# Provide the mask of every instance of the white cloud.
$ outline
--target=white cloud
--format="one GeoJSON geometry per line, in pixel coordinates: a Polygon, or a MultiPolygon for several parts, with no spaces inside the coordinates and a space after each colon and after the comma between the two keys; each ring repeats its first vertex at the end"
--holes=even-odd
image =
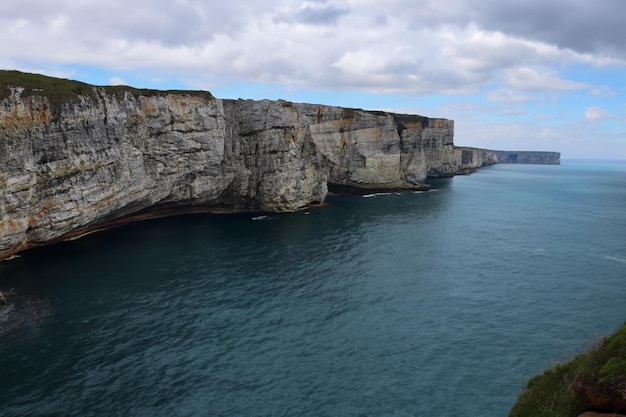
{"type": "Polygon", "coordinates": [[[542,137],[553,138],[558,138],[563,136],[562,132],[559,131],[551,128],[545,128],[541,130],[541,135],[542,137]]]}
{"type": "Polygon", "coordinates": [[[533,101],[537,101],[542,100],[536,96],[528,95],[512,89],[502,88],[501,89],[489,91],[486,96],[488,101],[497,102],[519,103],[523,103],[533,101]]]}
{"type": "Polygon", "coordinates": [[[128,85],[122,78],[118,77],[112,77],[110,78],[109,79],[109,84],[112,85],[128,85]]]}
{"type": "Polygon", "coordinates": [[[587,121],[594,122],[611,119],[616,119],[616,116],[609,113],[604,109],[599,107],[592,106],[587,109],[584,114],[587,121]]]}
{"type": "MultiPolygon", "coordinates": [[[[408,0],[387,0],[384,12],[373,0],[311,0],[302,2],[247,0],[207,4],[198,0],[175,1],[141,0],[131,3],[114,0],[104,2],[59,0],[54,7],[43,1],[25,0],[25,6],[8,3],[0,4],[0,25],[9,28],[8,37],[0,54],[0,61],[25,62],[34,59],[59,65],[85,65],[116,70],[158,69],[159,73],[177,73],[186,78],[214,78],[237,79],[248,82],[270,82],[332,89],[347,88],[379,93],[396,92],[411,94],[450,94],[475,92],[478,88],[498,81],[507,70],[509,86],[522,90],[573,90],[585,88],[584,83],[562,79],[556,72],[540,72],[534,68],[544,68],[557,63],[573,63],[602,58],[564,48],[528,34],[509,33],[486,19],[485,3],[501,14],[512,7],[484,0],[478,3],[454,2],[454,7],[445,1],[426,0],[417,4],[408,0]]],[[[523,101],[522,94],[510,99],[523,101]]]]}
{"type": "Polygon", "coordinates": [[[594,87],[591,91],[591,94],[597,96],[615,96],[616,94],[614,90],[607,86],[596,86],[598,87],[594,87]]]}
{"type": "Polygon", "coordinates": [[[584,83],[567,80],[561,78],[553,72],[543,72],[530,68],[523,67],[509,70],[507,76],[507,84],[515,88],[522,90],[536,91],[581,90],[589,87],[584,83]]]}

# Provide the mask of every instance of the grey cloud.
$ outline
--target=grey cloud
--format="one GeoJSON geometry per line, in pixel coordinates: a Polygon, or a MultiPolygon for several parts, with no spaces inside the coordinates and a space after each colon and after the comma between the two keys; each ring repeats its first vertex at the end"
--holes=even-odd
{"type": "Polygon", "coordinates": [[[407,0],[385,0],[385,10],[389,15],[404,16],[413,23],[408,27],[412,30],[445,26],[461,29],[473,24],[486,31],[497,31],[507,35],[550,44],[582,54],[595,54],[600,53],[613,57],[626,58],[626,18],[624,0],[535,0],[513,1],[491,0],[458,1],[452,0],[430,0],[418,2],[407,0]]]}
{"type": "Polygon", "coordinates": [[[347,14],[349,12],[349,8],[331,4],[326,6],[326,5],[320,6],[308,5],[299,10],[296,16],[296,20],[305,23],[319,25],[323,25],[336,24],[340,17],[347,14]]]}
{"type": "Polygon", "coordinates": [[[500,0],[484,0],[471,3],[471,17],[482,27],[489,30],[497,30],[512,35],[557,45],[561,48],[567,48],[580,53],[604,53],[608,55],[616,55],[626,59],[626,16],[623,0],[530,0],[511,2],[504,2],[500,0]]]}
{"type": "Polygon", "coordinates": [[[275,22],[296,22],[305,24],[326,26],[335,25],[341,17],[349,14],[350,10],[349,6],[335,3],[329,3],[323,0],[304,2],[299,9],[291,13],[282,13],[275,18],[275,22]]]}

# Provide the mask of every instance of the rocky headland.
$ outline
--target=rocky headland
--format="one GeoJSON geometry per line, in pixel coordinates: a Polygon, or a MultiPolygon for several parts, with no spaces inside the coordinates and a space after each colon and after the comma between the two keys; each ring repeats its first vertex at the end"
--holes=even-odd
{"type": "Polygon", "coordinates": [[[453,142],[454,124],[452,120],[284,101],[223,100],[202,91],[161,91],[136,89],[129,87],[98,87],[78,82],[13,71],[0,71],[0,259],[9,257],[28,248],[73,237],[134,218],[190,211],[228,212],[241,211],[292,211],[323,202],[329,190],[354,191],[426,189],[425,179],[469,173],[480,167],[497,163],[499,159],[495,152],[483,149],[455,147],[453,142]]]}

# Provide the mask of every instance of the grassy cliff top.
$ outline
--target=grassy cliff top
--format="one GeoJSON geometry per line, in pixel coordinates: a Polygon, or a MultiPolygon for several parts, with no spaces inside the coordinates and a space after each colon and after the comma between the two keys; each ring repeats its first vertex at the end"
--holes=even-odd
{"type": "Polygon", "coordinates": [[[617,412],[626,413],[626,322],[616,333],[599,341],[590,351],[579,355],[566,364],[558,364],[540,375],[530,379],[511,411],[508,417],[575,417],[586,411],[617,412]]]}
{"type": "MultiPolygon", "coordinates": [[[[84,96],[96,100],[96,86],[72,80],[45,76],[44,75],[27,73],[13,70],[0,70],[0,101],[10,96],[11,88],[20,87],[24,89],[21,96],[45,96],[53,106],[77,100],[78,96],[84,96]]],[[[107,93],[112,94],[120,98],[129,93],[135,96],[163,96],[173,94],[181,94],[197,96],[207,99],[214,99],[210,92],[189,90],[164,90],[140,89],[127,86],[104,86],[99,88],[104,89],[107,93]]]]}
{"type": "MultiPolygon", "coordinates": [[[[0,101],[10,97],[12,88],[22,88],[21,97],[35,96],[46,97],[54,113],[60,111],[64,104],[79,102],[79,97],[87,97],[97,104],[99,103],[98,96],[103,91],[107,94],[115,96],[120,101],[128,93],[135,97],[162,97],[170,95],[180,95],[196,97],[209,101],[216,98],[209,92],[200,90],[169,90],[141,89],[123,85],[113,86],[97,86],[78,81],[13,70],[0,70],[0,101]]],[[[420,115],[400,114],[374,110],[367,110],[351,108],[343,108],[342,117],[346,119],[351,119],[357,116],[360,112],[364,112],[376,115],[387,115],[392,114],[400,132],[407,127],[415,127],[420,124],[422,128],[428,127],[431,119],[420,115]]],[[[284,107],[291,107],[295,103],[281,100],[284,107]]]]}

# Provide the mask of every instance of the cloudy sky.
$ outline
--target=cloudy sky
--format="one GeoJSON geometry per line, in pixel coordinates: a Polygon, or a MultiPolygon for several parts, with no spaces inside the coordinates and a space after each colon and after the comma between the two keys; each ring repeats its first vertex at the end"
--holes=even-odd
{"type": "Polygon", "coordinates": [[[0,3],[0,26],[4,28],[0,54],[0,68],[42,73],[100,85],[119,84],[162,89],[204,89],[221,98],[267,98],[401,112],[455,119],[455,144],[497,149],[562,151],[562,158],[626,159],[626,2],[622,0],[307,0],[212,0],[11,0],[0,3]]]}

